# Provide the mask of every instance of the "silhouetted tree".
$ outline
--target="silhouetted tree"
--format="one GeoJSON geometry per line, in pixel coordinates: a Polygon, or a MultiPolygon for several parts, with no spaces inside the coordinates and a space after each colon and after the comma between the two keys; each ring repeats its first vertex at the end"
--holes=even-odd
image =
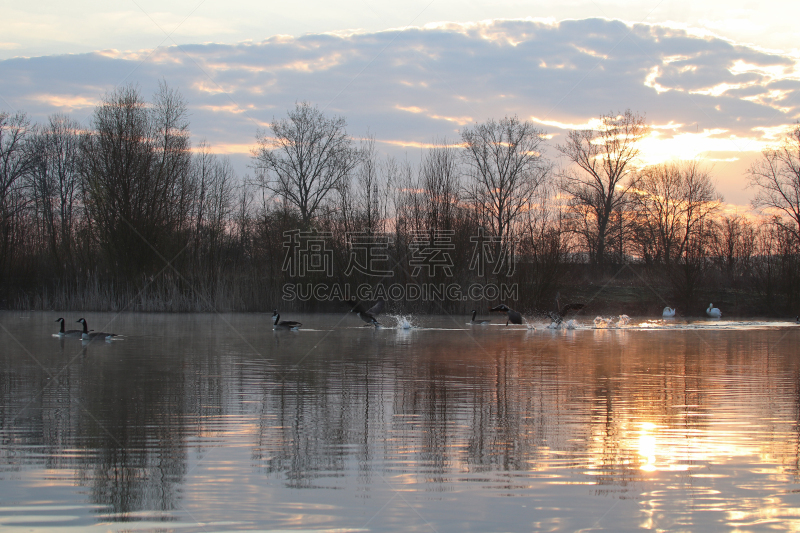
{"type": "Polygon", "coordinates": [[[92,117],[92,129],[84,138],[82,144],[86,204],[94,232],[113,272],[128,279],[151,274],[154,266],[163,263],[161,257],[171,260],[170,246],[175,240],[176,232],[187,219],[192,191],[190,176],[191,154],[186,106],[179,94],[162,84],[150,108],[133,86],[123,87],[107,95],[92,117]]]}
{"type": "Polygon", "coordinates": [[[261,131],[257,135],[258,147],[253,150],[253,166],[258,172],[257,178],[262,187],[281,197],[298,209],[304,226],[309,226],[316,213],[323,205],[331,193],[336,191],[360,161],[361,155],[346,132],[346,120],[342,117],[328,118],[317,108],[306,102],[300,102],[288,114],[288,119],[273,120],[270,126],[272,137],[261,131]]]}
{"type": "MultiPolygon", "coordinates": [[[[536,128],[528,121],[521,121],[516,116],[504,118],[498,122],[493,120],[463,129],[461,134],[464,145],[464,159],[467,165],[467,182],[465,186],[465,199],[471,203],[477,214],[479,222],[487,228],[493,236],[500,237],[506,243],[511,243],[516,223],[521,215],[531,208],[537,191],[550,176],[551,164],[542,156],[545,132],[536,128]]],[[[509,252],[501,250],[498,243],[496,257],[509,252]]]]}
{"type": "Polygon", "coordinates": [[[21,239],[18,217],[28,201],[21,189],[24,185],[23,180],[34,164],[34,159],[29,145],[30,127],[30,121],[24,113],[9,114],[0,111],[0,280],[4,280],[5,274],[15,251],[15,245],[21,239]]]}
{"type": "Polygon", "coordinates": [[[713,186],[709,172],[701,168],[697,161],[687,161],[682,163],[666,163],[649,167],[643,170],[631,184],[630,194],[638,226],[646,229],[636,232],[640,238],[640,249],[653,249],[655,257],[664,263],[666,274],[672,285],[675,295],[687,309],[691,306],[706,272],[710,265],[709,251],[713,250],[716,230],[712,217],[719,208],[719,198],[713,186]],[[655,242],[647,242],[651,238],[655,242]]]}
{"type": "Polygon", "coordinates": [[[57,270],[73,265],[73,244],[75,227],[82,221],[79,198],[80,188],[80,124],[64,115],[54,115],[49,118],[46,126],[37,130],[31,140],[35,163],[31,169],[29,185],[36,218],[43,245],[47,247],[53,264],[57,270]]]}
{"type": "Polygon", "coordinates": [[[800,123],[783,139],[779,146],[762,151],[762,158],[752,164],[748,170],[751,186],[756,187],[756,195],[752,202],[754,208],[764,208],[775,213],[774,222],[793,235],[796,243],[800,244],[800,123]]]}
{"type": "Polygon", "coordinates": [[[574,166],[561,173],[562,189],[571,196],[570,204],[573,215],[578,222],[575,229],[582,237],[592,263],[602,266],[607,259],[607,248],[616,228],[610,223],[615,212],[625,211],[628,191],[633,182],[629,178],[635,171],[634,163],[640,154],[636,144],[649,132],[644,117],[627,110],[619,115],[600,115],[599,124],[595,129],[573,130],[569,132],[566,142],[557,148],[574,166]]]}

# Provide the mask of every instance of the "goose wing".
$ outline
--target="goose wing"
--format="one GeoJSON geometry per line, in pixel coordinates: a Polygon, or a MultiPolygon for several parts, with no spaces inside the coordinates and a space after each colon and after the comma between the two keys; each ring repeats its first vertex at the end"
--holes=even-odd
{"type": "Polygon", "coordinates": [[[366,311],[366,312],[374,317],[380,314],[383,310],[385,305],[385,300],[381,300],[376,303],[376,304],[366,311]]]}
{"type": "Polygon", "coordinates": [[[351,312],[358,313],[363,313],[367,312],[366,305],[362,302],[358,301],[354,298],[349,300],[349,304],[351,307],[351,312]]]}

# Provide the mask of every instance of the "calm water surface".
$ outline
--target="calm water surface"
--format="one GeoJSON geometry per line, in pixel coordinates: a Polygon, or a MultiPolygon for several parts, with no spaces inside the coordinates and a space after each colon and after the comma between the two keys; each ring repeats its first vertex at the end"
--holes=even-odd
{"type": "MultiPolygon", "coordinates": [[[[216,315],[86,314],[90,327],[124,334],[122,341],[89,343],[54,337],[57,314],[0,312],[0,529],[7,531],[215,531],[575,531],[580,530],[763,531],[800,529],[800,327],[790,323],[709,321],[691,323],[633,320],[624,328],[595,329],[589,319],[573,330],[467,325],[468,318],[412,317],[417,329],[366,329],[354,315],[284,316],[305,323],[304,330],[272,332],[269,315],[216,315]]],[[[71,328],[79,316],[65,316],[71,328]]]]}

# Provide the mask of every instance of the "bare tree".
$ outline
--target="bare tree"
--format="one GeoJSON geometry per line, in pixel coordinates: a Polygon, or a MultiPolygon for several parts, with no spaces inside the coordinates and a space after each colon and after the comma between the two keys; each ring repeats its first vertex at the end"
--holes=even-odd
{"type": "Polygon", "coordinates": [[[14,244],[18,237],[15,223],[20,212],[26,203],[26,198],[21,192],[24,178],[33,167],[34,161],[29,145],[30,129],[30,122],[24,113],[11,114],[0,112],[0,276],[4,275],[14,249],[14,244]]]}
{"type": "Polygon", "coordinates": [[[653,246],[656,258],[669,266],[684,255],[691,240],[696,237],[702,222],[719,208],[718,198],[709,172],[701,167],[697,161],[687,161],[680,163],[665,163],[644,168],[632,183],[632,187],[629,191],[636,215],[636,223],[647,230],[640,233],[647,242],[640,243],[644,246],[653,246]]]}
{"type": "Polygon", "coordinates": [[[709,172],[701,167],[697,161],[688,161],[681,163],[667,163],[644,168],[633,183],[630,192],[638,226],[645,229],[638,232],[642,248],[651,246],[656,258],[661,260],[666,268],[666,274],[673,287],[674,294],[687,309],[693,304],[705,275],[711,265],[709,253],[714,247],[716,228],[713,217],[720,207],[720,199],[715,191],[709,172]]]}
{"type": "Polygon", "coordinates": [[[757,230],[753,223],[745,216],[736,214],[722,217],[717,221],[717,229],[711,244],[711,254],[719,264],[721,272],[726,274],[728,284],[733,284],[740,280],[747,272],[752,258],[755,252],[757,230]]]}
{"type": "Polygon", "coordinates": [[[195,260],[205,264],[207,273],[216,273],[220,251],[225,234],[228,230],[227,225],[233,214],[235,208],[236,194],[235,173],[229,159],[225,157],[220,158],[211,152],[206,142],[202,140],[193,159],[193,181],[196,191],[194,212],[195,228],[195,260]]]}
{"type": "Polygon", "coordinates": [[[346,187],[342,187],[342,194],[350,201],[342,203],[348,205],[353,224],[350,229],[364,229],[376,233],[381,233],[386,230],[389,178],[386,172],[386,163],[379,160],[375,145],[375,138],[368,134],[362,143],[360,160],[354,171],[352,180],[345,180],[346,187]]]}
{"type": "Polygon", "coordinates": [[[592,262],[601,265],[605,262],[609,240],[614,234],[615,227],[610,223],[615,212],[624,211],[628,191],[632,183],[628,178],[635,172],[634,164],[639,154],[637,142],[649,132],[644,117],[627,110],[620,114],[601,115],[598,129],[573,130],[569,132],[566,143],[558,146],[558,150],[575,166],[561,173],[562,189],[571,196],[572,213],[583,223],[576,229],[582,236],[592,262]]]}
{"type": "Polygon", "coordinates": [[[92,119],[92,129],[82,140],[83,170],[86,204],[93,228],[114,272],[132,277],[148,273],[159,260],[157,256],[167,254],[190,204],[191,186],[188,176],[191,158],[186,107],[179,95],[162,84],[153,104],[150,108],[133,86],[127,86],[109,94],[96,110],[92,119]]]}
{"type": "Polygon", "coordinates": [[[762,151],[762,158],[751,165],[748,171],[750,179],[750,185],[756,188],[757,192],[751,204],[756,208],[764,208],[775,211],[774,222],[793,235],[796,243],[800,246],[800,123],[784,139],[779,146],[762,151]]]}
{"type": "Polygon", "coordinates": [[[454,230],[456,214],[460,199],[459,194],[461,188],[459,163],[456,150],[448,144],[445,138],[427,151],[423,159],[420,169],[420,184],[425,192],[427,222],[429,229],[448,230],[454,230]]]}
{"type": "Polygon", "coordinates": [[[73,246],[74,232],[80,219],[80,204],[79,200],[80,182],[80,124],[64,115],[51,115],[45,127],[37,130],[31,141],[34,152],[35,163],[30,173],[30,188],[37,219],[41,227],[42,240],[49,250],[56,268],[73,264],[73,246]]]}
{"type": "Polygon", "coordinates": [[[353,146],[352,140],[346,133],[346,120],[342,117],[327,118],[318,108],[301,101],[288,114],[288,119],[274,120],[270,125],[273,136],[269,138],[263,131],[257,134],[257,146],[253,151],[253,167],[257,170],[260,184],[274,194],[282,197],[299,210],[303,225],[308,226],[318,210],[356,166],[360,159],[360,151],[353,146]]]}
{"type": "Polygon", "coordinates": [[[177,231],[185,230],[194,201],[195,191],[194,175],[191,171],[191,147],[187,105],[182,95],[176,90],[171,88],[162,80],[152,102],[150,116],[153,132],[155,157],[152,171],[155,188],[165,191],[172,207],[170,222],[177,231]]]}
{"type": "MultiPolygon", "coordinates": [[[[516,230],[515,225],[521,215],[532,207],[534,196],[550,175],[551,166],[542,154],[545,132],[536,128],[528,121],[522,122],[516,117],[505,118],[497,122],[493,120],[464,129],[461,133],[464,146],[464,159],[468,167],[468,183],[465,187],[465,198],[474,206],[480,222],[495,236],[501,238],[506,243],[510,243],[516,230]]],[[[497,258],[503,252],[498,243],[497,258]]]]}

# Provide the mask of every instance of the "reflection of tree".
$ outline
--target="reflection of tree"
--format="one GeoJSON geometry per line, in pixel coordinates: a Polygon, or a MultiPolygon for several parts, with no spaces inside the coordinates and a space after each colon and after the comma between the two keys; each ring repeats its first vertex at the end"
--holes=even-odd
{"type": "MultiPolygon", "coordinates": [[[[168,511],[179,507],[180,487],[186,482],[189,441],[232,429],[253,439],[253,462],[292,489],[352,485],[361,498],[371,498],[376,485],[415,484],[414,490],[446,491],[463,482],[475,481],[514,492],[534,486],[533,478],[592,482],[599,494],[625,491],[648,477],[640,443],[645,428],[661,440],[653,463],[660,468],[718,464],[735,447],[785,468],[778,474],[797,481],[800,440],[795,422],[800,418],[799,362],[789,346],[774,343],[774,332],[670,333],[622,331],[557,332],[549,343],[542,332],[527,337],[476,332],[476,339],[457,332],[414,337],[393,336],[372,330],[332,332],[325,349],[305,355],[309,346],[301,335],[284,335],[280,348],[252,360],[233,355],[231,346],[176,334],[145,354],[133,350],[138,344],[90,345],[67,369],[58,374],[75,352],[71,345],[51,338],[37,365],[25,353],[0,352],[0,459],[4,467],[40,466],[43,451],[49,468],[75,469],[91,500],[117,520],[134,520],[138,511],[168,511]],[[743,435],[728,435],[713,414],[724,412],[732,422],[753,421],[743,435]],[[250,409],[255,398],[259,427],[233,422],[226,416],[250,409]]],[[[687,472],[686,483],[698,482],[687,472]]]]}
{"type": "MultiPolygon", "coordinates": [[[[430,490],[446,490],[456,474],[537,473],[571,476],[584,471],[602,494],[628,489],[648,476],[641,468],[649,461],[640,448],[641,438],[651,426],[654,440],[659,431],[687,434],[684,447],[658,451],[657,464],[691,468],[699,449],[691,437],[715,431],[708,423],[719,385],[704,376],[725,374],[725,365],[739,365],[759,350],[744,355],[736,339],[729,346],[713,343],[722,353],[737,354],[734,360],[716,359],[706,340],[682,335],[668,344],[634,341],[620,332],[598,332],[599,338],[584,336],[579,344],[554,343],[531,355],[524,345],[502,339],[482,344],[479,351],[469,339],[453,337],[394,358],[374,354],[384,352],[380,339],[370,334],[346,341],[335,353],[304,360],[300,366],[288,359],[261,379],[261,423],[253,459],[270,474],[282,477],[288,487],[303,488],[330,486],[320,480],[358,469],[359,490],[368,490],[375,469],[384,468],[383,475],[414,479],[430,490]]],[[[511,475],[502,484],[520,483],[520,476],[511,475]]],[[[768,390],[768,397],[782,397],[779,390],[768,390]]]]}
{"type": "Polygon", "coordinates": [[[151,353],[125,352],[129,341],[121,341],[113,347],[100,342],[81,347],[81,341],[45,338],[39,347],[29,349],[37,357],[35,362],[25,352],[0,354],[0,462],[34,451],[32,461],[51,469],[74,469],[77,485],[86,487],[91,502],[102,507],[99,512],[108,513],[116,520],[129,520],[138,511],[167,511],[177,508],[180,488],[186,472],[188,436],[204,429],[193,421],[221,413],[222,394],[219,349],[206,339],[195,342],[176,337],[164,340],[162,346],[154,345],[151,353]]]}
{"type": "MultiPolygon", "coordinates": [[[[81,398],[80,433],[93,453],[82,456],[80,470],[81,482],[91,486],[92,501],[105,506],[118,519],[127,519],[127,515],[141,510],[168,511],[176,507],[179,487],[186,471],[186,444],[187,428],[184,419],[188,407],[197,407],[193,403],[214,404],[214,398],[196,399],[202,388],[202,384],[187,382],[180,359],[160,358],[153,354],[131,354],[127,357],[105,360],[97,358],[97,353],[105,346],[89,346],[89,354],[95,364],[84,365],[81,380],[89,385],[81,398]]],[[[163,352],[170,354],[185,352],[186,346],[178,347],[178,340],[164,341],[163,352]]],[[[219,375],[215,370],[204,375],[219,375]]],[[[203,365],[202,359],[194,362],[203,365]]]]}
{"type": "Polygon", "coordinates": [[[312,488],[320,477],[345,470],[352,455],[358,462],[359,480],[365,486],[371,482],[371,467],[376,445],[373,434],[378,435],[383,424],[383,413],[386,384],[379,368],[373,369],[378,363],[372,358],[355,356],[342,360],[338,353],[360,353],[370,344],[371,338],[355,339],[352,345],[339,348],[329,362],[310,358],[297,365],[294,361],[283,361],[278,371],[266,374],[261,384],[261,414],[253,460],[264,468],[268,474],[280,474],[285,476],[287,486],[295,488],[312,488]]]}

